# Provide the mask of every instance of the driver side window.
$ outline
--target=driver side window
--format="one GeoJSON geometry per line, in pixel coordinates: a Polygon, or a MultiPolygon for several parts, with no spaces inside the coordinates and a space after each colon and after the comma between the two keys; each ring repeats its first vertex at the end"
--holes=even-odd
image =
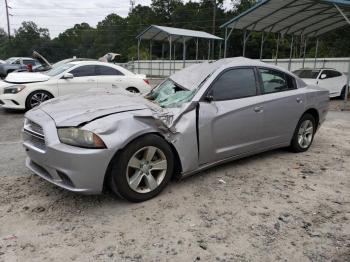
{"type": "Polygon", "coordinates": [[[254,69],[250,68],[238,68],[236,69],[232,69],[228,70],[223,73],[219,77],[214,83],[210,91],[209,90],[209,95],[212,96],[214,101],[219,101],[230,100],[248,97],[254,96],[257,94],[256,81],[254,69]]]}
{"type": "Polygon", "coordinates": [[[81,66],[74,69],[69,72],[69,73],[73,74],[74,77],[83,77],[92,76],[96,76],[95,67],[94,65],[84,65],[86,66],[81,66]]]}

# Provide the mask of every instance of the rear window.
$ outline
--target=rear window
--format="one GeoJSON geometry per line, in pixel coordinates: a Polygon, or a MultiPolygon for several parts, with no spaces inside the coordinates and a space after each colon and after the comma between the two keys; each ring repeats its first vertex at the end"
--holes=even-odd
{"type": "Polygon", "coordinates": [[[293,72],[294,74],[301,78],[308,79],[316,79],[320,72],[320,70],[298,70],[293,72]]]}

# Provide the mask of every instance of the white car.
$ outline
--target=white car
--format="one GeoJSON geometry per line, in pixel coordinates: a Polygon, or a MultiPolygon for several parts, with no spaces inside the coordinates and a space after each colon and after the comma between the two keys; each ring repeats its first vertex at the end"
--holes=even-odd
{"type": "Polygon", "coordinates": [[[28,110],[39,105],[43,102],[52,98],[60,96],[81,93],[90,89],[101,88],[121,88],[134,93],[147,93],[152,89],[145,75],[138,75],[133,73],[122,67],[113,64],[95,61],[77,61],[63,64],[44,73],[34,73],[22,72],[9,74],[4,81],[0,83],[0,107],[12,109],[24,109],[28,110]]]}
{"type": "Polygon", "coordinates": [[[345,91],[347,83],[347,75],[338,71],[334,69],[324,68],[319,68],[317,69],[302,69],[294,71],[293,73],[300,77],[305,82],[309,85],[316,85],[322,87],[330,91],[330,97],[340,97],[344,98],[345,94],[345,91]]]}

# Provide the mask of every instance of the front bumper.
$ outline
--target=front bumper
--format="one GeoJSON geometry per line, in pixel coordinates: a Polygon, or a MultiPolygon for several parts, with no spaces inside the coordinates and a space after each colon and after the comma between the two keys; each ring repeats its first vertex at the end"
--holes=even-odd
{"type": "Polygon", "coordinates": [[[40,110],[33,110],[27,113],[26,118],[27,118],[23,133],[23,145],[27,152],[26,166],[37,175],[58,186],[71,191],[89,194],[98,194],[102,192],[103,188],[104,180],[107,168],[112,157],[112,152],[107,149],[87,149],[70,146],[60,143],[57,133],[57,130],[54,122],[47,114],[40,110]],[[31,128],[29,122],[37,124],[37,128],[31,128]],[[42,136],[38,130],[38,127],[42,129],[42,136]]]}
{"type": "Polygon", "coordinates": [[[13,94],[1,94],[0,97],[0,107],[11,109],[16,109],[21,110],[25,109],[25,102],[24,102],[13,94]]]}

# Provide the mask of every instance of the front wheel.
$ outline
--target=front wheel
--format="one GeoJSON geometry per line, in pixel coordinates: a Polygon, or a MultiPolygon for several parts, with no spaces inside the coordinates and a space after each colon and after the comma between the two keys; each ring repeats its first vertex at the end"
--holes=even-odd
{"type": "Polygon", "coordinates": [[[315,132],[316,132],[316,122],[314,117],[310,114],[305,114],[299,121],[294,134],[291,144],[291,149],[295,152],[303,152],[307,151],[310,147],[313,141],[315,132]]]}
{"type": "Polygon", "coordinates": [[[172,151],[167,142],[159,136],[151,134],[137,139],[127,146],[113,161],[111,171],[109,175],[109,185],[113,192],[129,201],[136,202],[141,202],[152,198],[159,194],[165,187],[168,183],[172,175],[174,167],[174,159],[172,151]]]}
{"type": "Polygon", "coordinates": [[[48,100],[53,98],[53,97],[49,92],[40,90],[39,91],[35,91],[28,95],[25,105],[26,106],[26,110],[29,110],[35,107],[48,100]]]}

